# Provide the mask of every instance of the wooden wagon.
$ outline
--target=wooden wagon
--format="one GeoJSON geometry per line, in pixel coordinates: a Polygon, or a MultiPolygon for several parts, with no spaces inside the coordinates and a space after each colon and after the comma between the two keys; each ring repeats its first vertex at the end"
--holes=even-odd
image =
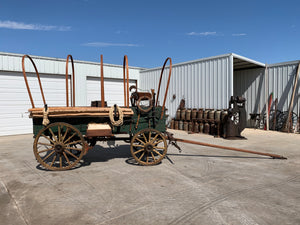
{"type": "Polygon", "coordinates": [[[157,96],[153,90],[150,92],[138,92],[135,86],[129,87],[129,73],[127,56],[124,57],[123,70],[124,92],[124,106],[111,105],[113,106],[105,106],[103,64],[103,56],[101,55],[100,69],[101,73],[100,79],[101,83],[101,101],[94,102],[93,106],[85,107],[75,107],[75,79],[73,59],[69,54],[66,61],[66,107],[56,107],[48,106],[46,102],[39,74],[36,66],[30,56],[24,55],[22,59],[22,66],[24,78],[32,107],[29,111],[33,122],[33,127],[34,141],[33,148],[34,154],[38,162],[45,168],[51,170],[65,170],[74,167],[97,141],[122,140],[130,143],[130,148],[133,158],[141,165],[154,165],[159,163],[166,155],[168,147],[165,134],[166,130],[166,123],[165,104],[171,75],[172,65],[171,58],[167,58],[162,68],[157,96]],[[29,59],[33,65],[37,76],[44,105],[44,107],[36,108],[32,97],[25,70],[25,58],[29,59]],[[170,65],[168,81],[162,106],[158,105],[159,92],[164,69],[168,60],[170,65]],[[69,80],[68,69],[69,59],[71,59],[72,71],[71,81],[72,85],[70,85],[71,93],[70,106],[69,103],[69,80]],[[126,137],[118,137],[118,134],[126,134],[126,137]],[[135,90],[130,96],[130,90],[135,90]],[[131,106],[128,103],[130,98],[131,106]]]}

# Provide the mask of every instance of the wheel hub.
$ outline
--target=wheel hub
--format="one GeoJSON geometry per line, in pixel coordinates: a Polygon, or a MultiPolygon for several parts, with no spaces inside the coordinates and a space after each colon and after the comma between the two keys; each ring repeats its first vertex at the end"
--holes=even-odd
{"type": "Polygon", "coordinates": [[[62,144],[58,143],[59,144],[55,144],[54,149],[56,153],[58,153],[62,154],[64,151],[64,146],[62,144]]]}
{"type": "Polygon", "coordinates": [[[146,152],[148,152],[149,153],[153,151],[153,145],[151,144],[146,144],[144,148],[146,152]]]}

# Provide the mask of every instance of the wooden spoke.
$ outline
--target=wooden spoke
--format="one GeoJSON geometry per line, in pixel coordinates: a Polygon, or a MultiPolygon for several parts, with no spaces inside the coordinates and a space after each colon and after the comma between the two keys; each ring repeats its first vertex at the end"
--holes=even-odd
{"type": "Polygon", "coordinates": [[[40,130],[36,136],[34,141],[33,150],[36,158],[39,163],[47,169],[52,170],[64,170],[69,169],[75,166],[81,159],[85,155],[86,143],[82,135],[78,129],[71,125],[67,123],[61,122],[55,122],[57,123],[52,123],[45,127],[40,130]],[[59,150],[59,144],[63,148],[59,150]],[[45,152],[45,156],[41,156],[43,152],[45,152]],[[75,152],[71,152],[76,149],[76,154],[75,152]],[[64,143],[63,142],[67,143],[67,147],[64,143]],[[47,133],[50,136],[46,136],[47,133]],[[75,148],[77,146],[80,148],[75,148]],[[45,142],[49,141],[49,143],[45,142]]]}
{"type": "Polygon", "coordinates": [[[144,151],[139,158],[140,161],[142,157],[143,157],[145,153],[144,151]]]}
{"type": "Polygon", "coordinates": [[[148,141],[144,133],[142,133],[142,135],[145,141],[148,142],[148,141]]]}
{"type": "Polygon", "coordinates": [[[39,154],[43,152],[52,151],[54,150],[54,146],[53,148],[46,149],[44,150],[38,151],[39,154]]]}
{"type": "Polygon", "coordinates": [[[157,151],[158,150],[153,149],[154,152],[157,153],[160,157],[164,156],[162,154],[157,151]]]}
{"type": "Polygon", "coordinates": [[[54,136],[55,142],[58,142],[57,138],[50,127],[49,126],[49,130],[52,136],[53,138],[54,136]]]}
{"type": "Polygon", "coordinates": [[[143,151],[144,151],[144,149],[140,149],[140,150],[134,152],[133,154],[135,154],[135,155],[140,152],[143,151]]]}
{"type": "Polygon", "coordinates": [[[140,147],[144,148],[144,145],[133,144],[132,146],[135,147],[140,147]]]}
{"type": "Polygon", "coordinates": [[[160,134],[156,134],[155,136],[151,141],[152,145],[153,144],[155,140],[156,140],[159,135],[160,134]]]}
{"type": "Polygon", "coordinates": [[[145,145],[145,142],[142,141],[138,138],[135,139],[145,145]]]}
{"type": "Polygon", "coordinates": [[[156,159],[152,151],[151,154],[151,155],[154,161],[156,161],[156,159]]]}
{"type": "Polygon", "coordinates": [[[55,151],[52,151],[52,152],[41,160],[44,162],[45,162],[45,160],[49,158],[51,155],[55,153],[55,151]]]}
{"type": "Polygon", "coordinates": [[[58,124],[58,140],[60,143],[61,139],[61,128],[58,124]]]}
{"type": "Polygon", "coordinates": [[[159,132],[159,131],[152,128],[147,128],[142,130],[141,130],[135,134],[132,138],[131,143],[131,154],[138,164],[143,165],[155,165],[161,162],[161,161],[165,156],[167,153],[167,143],[165,138],[163,134],[159,132]],[[147,147],[149,147],[147,151],[145,149],[146,144],[147,145],[151,145],[147,147]],[[160,146],[156,145],[160,144],[160,146]]]}
{"type": "Polygon", "coordinates": [[[159,140],[156,142],[152,144],[156,145],[160,143],[164,141],[163,140],[159,140]]]}
{"type": "Polygon", "coordinates": [[[53,158],[52,163],[51,161],[50,167],[52,167],[56,158],[56,154],[53,158]]]}
{"type": "Polygon", "coordinates": [[[61,169],[62,167],[62,155],[59,155],[60,167],[61,169]]]}
{"type": "Polygon", "coordinates": [[[78,141],[74,141],[69,143],[65,143],[66,145],[79,144],[83,141],[80,140],[76,140],[78,141]]]}
{"type": "Polygon", "coordinates": [[[83,151],[83,149],[81,149],[74,147],[65,147],[66,149],[73,150],[83,151]]]}
{"type": "Polygon", "coordinates": [[[52,146],[54,145],[52,144],[39,142],[37,144],[41,145],[52,146]]]}
{"type": "Polygon", "coordinates": [[[64,135],[65,136],[63,136],[61,141],[63,142],[66,137],[67,134],[69,130],[69,127],[67,127],[66,131],[64,135]]]}
{"type": "Polygon", "coordinates": [[[73,133],[73,135],[69,137],[66,141],[63,142],[66,143],[77,134],[75,133],[73,133]]]}
{"type": "Polygon", "coordinates": [[[40,135],[45,138],[54,144],[55,144],[55,142],[43,134],[40,135]]]}
{"type": "Polygon", "coordinates": [[[63,152],[63,154],[69,165],[71,165],[71,164],[68,157],[67,156],[65,152],[63,152]]]}
{"type": "Polygon", "coordinates": [[[73,157],[77,159],[79,159],[79,158],[67,150],[64,151],[73,157]]]}

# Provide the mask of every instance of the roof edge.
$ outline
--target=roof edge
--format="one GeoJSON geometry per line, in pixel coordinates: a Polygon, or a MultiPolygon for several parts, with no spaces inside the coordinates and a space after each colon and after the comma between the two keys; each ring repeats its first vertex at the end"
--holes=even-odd
{"type": "Polygon", "coordinates": [[[266,65],[266,64],[259,62],[243,56],[237,55],[239,54],[231,53],[231,55],[235,58],[246,61],[250,63],[258,65],[262,67],[265,67],[266,65]]]}
{"type": "Polygon", "coordinates": [[[293,60],[295,61],[290,61],[277,63],[271,64],[267,64],[267,67],[271,67],[280,66],[286,65],[299,64],[300,62],[300,60],[293,60]]]}
{"type": "MultiPolygon", "coordinates": [[[[189,61],[173,64],[172,63],[172,67],[174,67],[182,65],[195,63],[199,62],[206,61],[219,58],[229,57],[231,54],[232,53],[227,53],[229,54],[226,54],[215,56],[203,58],[189,61]]],[[[156,68],[151,68],[142,70],[141,72],[147,72],[149,71],[161,69],[163,67],[154,67],[156,68]]],[[[166,68],[170,67],[168,66],[164,67],[166,68]]]]}
{"type": "MultiPolygon", "coordinates": [[[[42,56],[30,55],[31,58],[36,59],[51,60],[53,61],[66,62],[66,59],[61,58],[47,57],[42,56]]],[[[23,57],[26,54],[12,53],[4,52],[0,52],[0,55],[5,56],[23,57]]],[[[95,62],[79,60],[74,60],[74,63],[80,63],[85,64],[98,65],[100,64],[100,60],[99,62],[95,62]]],[[[104,66],[109,66],[114,67],[123,68],[123,65],[111,64],[107,63],[103,63],[104,66]]],[[[139,67],[129,66],[129,68],[134,69],[145,70],[145,68],[139,67]]]]}

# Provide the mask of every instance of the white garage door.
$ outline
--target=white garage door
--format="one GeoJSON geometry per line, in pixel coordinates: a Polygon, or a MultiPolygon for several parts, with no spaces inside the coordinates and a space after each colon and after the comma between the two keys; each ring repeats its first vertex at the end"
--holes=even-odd
{"type": "MultiPolygon", "coordinates": [[[[0,136],[9,135],[32,133],[32,120],[28,118],[29,114],[27,113],[29,108],[32,108],[22,73],[14,72],[0,72],[0,136]]],[[[65,106],[65,77],[57,75],[47,75],[41,74],[41,80],[44,91],[45,98],[48,106],[65,106]]],[[[34,101],[35,107],[43,107],[43,103],[39,88],[38,81],[36,75],[28,73],[27,75],[28,81],[34,101]]]]}
{"type": "MultiPolygon", "coordinates": [[[[124,91],[123,80],[121,79],[110,79],[106,78],[104,81],[105,99],[107,101],[107,105],[110,106],[116,104],[120,106],[124,106],[124,91]]],[[[88,77],[87,80],[87,105],[90,105],[92,101],[99,100],[97,101],[101,100],[100,83],[100,78],[88,77]]],[[[134,85],[136,85],[136,81],[134,80],[130,80],[129,82],[129,86],[134,85]]]]}

